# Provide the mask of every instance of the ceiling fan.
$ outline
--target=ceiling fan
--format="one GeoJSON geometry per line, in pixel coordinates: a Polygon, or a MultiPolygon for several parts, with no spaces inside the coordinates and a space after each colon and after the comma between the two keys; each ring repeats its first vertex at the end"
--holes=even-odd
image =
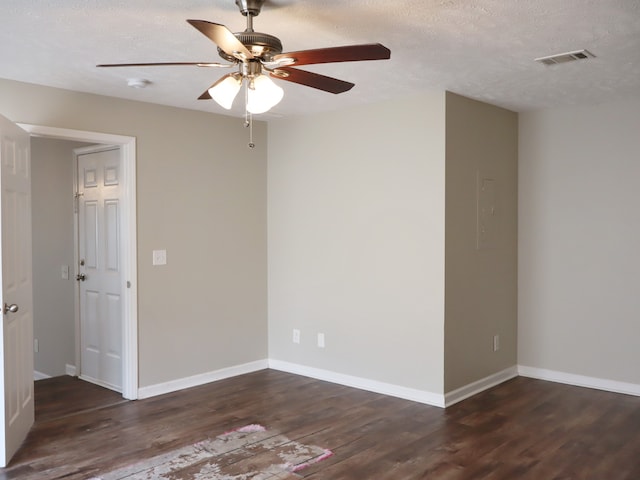
{"type": "Polygon", "coordinates": [[[233,33],[226,26],[203,20],[187,20],[187,22],[216,44],[221,58],[232,63],[200,62],[171,62],[149,63],[107,64],[96,65],[100,67],[180,66],[217,67],[227,68],[237,66],[238,70],[223,76],[199,96],[201,100],[213,99],[225,109],[230,109],[243,83],[246,85],[245,105],[248,118],[252,114],[264,113],[277,104],[283,97],[284,91],[268,77],[299,84],[335,94],[346,92],[353,87],[353,83],[296,68],[302,65],[356,61],[390,59],[390,50],[379,43],[354,45],[288,52],[284,53],[281,41],[273,35],[253,31],[253,18],[259,15],[265,0],[234,0],[246,20],[246,29],[242,32],[233,33]]]}

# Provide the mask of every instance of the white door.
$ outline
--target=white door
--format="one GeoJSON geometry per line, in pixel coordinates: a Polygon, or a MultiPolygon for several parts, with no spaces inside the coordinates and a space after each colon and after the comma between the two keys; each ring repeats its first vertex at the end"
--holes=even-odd
{"type": "Polygon", "coordinates": [[[0,348],[0,373],[3,392],[1,396],[0,426],[2,436],[0,448],[0,467],[5,467],[26,436],[34,421],[33,368],[33,329],[31,249],[30,143],[28,134],[5,118],[0,116],[0,143],[1,223],[1,270],[0,279],[2,295],[0,302],[2,317],[0,348]]]}
{"type": "Polygon", "coordinates": [[[122,392],[122,321],[123,317],[121,243],[120,221],[122,200],[120,148],[100,146],[76,150],[78,168],[77,172],[78,186],[78,243],[79,263],[78,267],[80,324],[80,378],[122,392]]]}

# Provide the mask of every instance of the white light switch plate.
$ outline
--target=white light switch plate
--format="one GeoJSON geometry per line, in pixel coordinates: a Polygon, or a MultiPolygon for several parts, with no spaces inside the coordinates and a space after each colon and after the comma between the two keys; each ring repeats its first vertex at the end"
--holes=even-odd
{"type": "Polygon", "coordinates": [[[153,265],[166,265],[167,263],[167,257],[166,250],[153,250],[153,265]]]}

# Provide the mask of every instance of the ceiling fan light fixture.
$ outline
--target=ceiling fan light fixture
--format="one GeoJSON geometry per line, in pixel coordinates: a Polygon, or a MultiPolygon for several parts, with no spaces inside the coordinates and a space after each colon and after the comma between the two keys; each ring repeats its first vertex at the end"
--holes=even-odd
{"type": "Polygon", "coordinates": [[[233,102],[241,87],[242,81],[242,77],[237,74],[229,74],[223,77],[210,88],[208,90],[209,94],[219,105],[228,110],[231,109],[233,102]]]}
{"type": "Polygon", "coordinates": [[[284,90],[273,82],[268,76],[261,74],[251,80],[248,86],[247,99],[247,103],[246,107],[247,111],[253,114],[257,114],[264,113],[279,103],[282,99],[284,95],[284,90]]]}

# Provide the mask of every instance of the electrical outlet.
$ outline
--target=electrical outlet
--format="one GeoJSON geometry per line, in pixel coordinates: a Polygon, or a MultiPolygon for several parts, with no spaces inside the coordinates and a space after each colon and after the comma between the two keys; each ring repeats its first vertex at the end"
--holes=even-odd
{"type": "Polygon", "coordinates": [[[324,333],[318,333],[317,336],[317,344],[319,348],[325,348],[325,337],[324,333]]]}
{"type": "Polygon", "coordinates": [[[500,347],[500,339],[499,335],[494,335],[493,338],[493,351],[495,352],[499,351],[500,347]]]}
{"type": "Polygon", "coordinates": [[[301,338],[301,333],[299,329],[293,329],[292,341],[296,344],[300,344],[301,338]]]}
{"type": "Polygon", "coordinates": [[[37,353],[39,352],[39,343],[38,339],[34,339],[34,352],[37,353]]]}
{"type": "Polygon", "coordinates": [[[166,265],[167,263],[167,254],[166,250],[153,250],[153,254],[152,263],[154,266],[161,265],[166,265]]]}

